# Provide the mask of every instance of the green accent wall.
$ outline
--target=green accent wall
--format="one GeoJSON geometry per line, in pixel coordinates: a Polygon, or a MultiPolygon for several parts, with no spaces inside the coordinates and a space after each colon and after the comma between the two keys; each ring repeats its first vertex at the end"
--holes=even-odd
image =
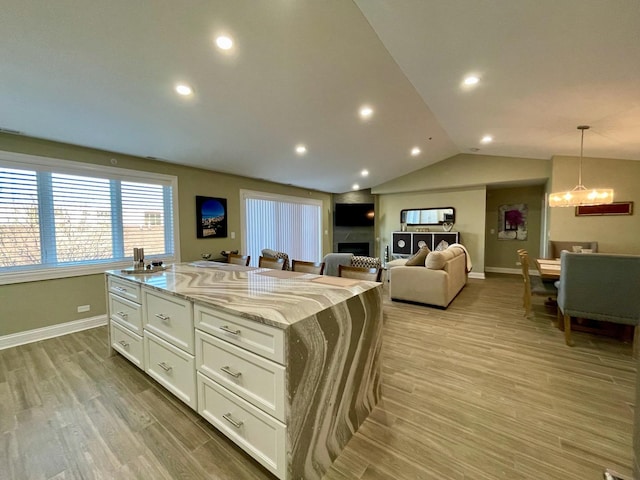
{"type": "Polygon", "coordinates": [[[485,264],[487,268],[509,269],[513,270],[521,268],[517,264],[516,249],[525,248],[530,254],[532,258],[540,257],[541,251],[542,222],[544,203],[544,185],[495,189],[487,190],[485,242],[485,264]],[[499,206],[510,204],[526,204],[528,209],[527,220],[527,240],[498,240],[499,216],[499,206]]]}
{"type": "MultiPolygon", "coordinates": [[[[131,156],[22,136],[0,133],[0,150],[108,166],[112,166],[111,159],[117,159],[117,167],[128,169],[173,175],[178,178],[180,257],[183,262],[199,260],[201,253],[207,252],[216,255],[221,250],[241,249],[240,199],[240,189],[246,189],[315,199],[323,201],[323,234],[323,250],[326,254],[332,250],[332,194],[304,189],[270,182],[131,156]],[[236,239],[226,238],[196,239],[196,218],[195,199],[197,195],[227,198],[228,212],[228,231],[236,233],[236,239]]],[[[89,275],[61,279],[6,285],[0,285],[0,336],[46,327],[79,319],[106,314],[104,275],[89,275]],[[88,313],[77,313],[78,305],[92,305],[88,313]]]]}

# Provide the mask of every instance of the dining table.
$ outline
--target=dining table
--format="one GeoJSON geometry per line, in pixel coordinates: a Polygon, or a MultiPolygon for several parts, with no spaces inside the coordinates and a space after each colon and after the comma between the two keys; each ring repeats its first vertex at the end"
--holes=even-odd
{"type": "Polygon", "coordinates": [[[560,278],[561,268],[561,263],[560,259],[536,259],[536,265],[540,274],[542,280],[557,280],[560,278]]]}

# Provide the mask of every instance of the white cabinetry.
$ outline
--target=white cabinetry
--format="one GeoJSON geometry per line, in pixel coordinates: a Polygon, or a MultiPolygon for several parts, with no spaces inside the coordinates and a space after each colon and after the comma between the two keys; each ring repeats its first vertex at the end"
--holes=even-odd
{"type": "Polygon", "coordinates": [[[144,370],[143,337],[141,290],[139,285],[125,280],[112,277],[108,277],[107,285],[108,295],[108,309],[110,321],[110,339],[112,347],[135,365],[144,370]]]}
{"type": "Polygon", "coordinates": [[[188,264],[176,264],[161,273],[149,275],[128,275],[120,271],[107,271],[110,345],[210,423],[280,480],[320,480],[380,398],[380,337],[382,329],[382,288],[369,282],[353,287],[337,287],[314,281],[313,276],[292,275],[282,279],[269,276],[261,269],[242,271],[204,268],[188,264]]]}
{"type": "Polygon", "coordinates": [[[392,254],[396,255],[407,256],[411,255],[417,252],[421,247],[426,246],[433,251],[441,244],[445,246],[460,242],[460,236],[459,232],[392,232],[392,254]]]}
{"type": "Polygon", "coordinates": [[[195,305],[196,327],[196,357],[198,400],[198,412],[270,471],[280,478],[286,478],[286,430],[285,411],[286,395],[285,386],[286,368],[284,364],[284,334],[282,330],[259,323],[250,321],[211,308],[195,305]]]}

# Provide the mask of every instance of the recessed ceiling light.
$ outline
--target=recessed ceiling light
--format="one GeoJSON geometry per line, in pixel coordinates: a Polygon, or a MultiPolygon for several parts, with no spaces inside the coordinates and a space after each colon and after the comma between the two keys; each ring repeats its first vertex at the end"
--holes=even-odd
{"type": "Polygon", "coordinates": [[[183,84],[177,84],[175,87],[175,91],[179,94],[183,96],[188,96],[193,94],[193,89],[189,85],[183,84]]]}
{"type": "Polygon", "coordinates": [[[369,175],[369,171],[367,169],[363,169],[361,172],[361,176],[363,177],[367,177],[369,175]]]}
{"type": "Polygon", "coordinates": [[[421,153],[421,149],[418,147],[413,147],[411,150],[411,154],[412,156],[416,156],[420,154],[421,153]]]}
{"type": "Polygon", "coordinates": [[[373,109],[369,106],[364,106],[360,108],[359,113],[361,118],[366,119],[367,119],[371,117],[373,113],[373,109]]]}
{"type": "Polygon", "coordinates": [[[490,135],[486,135],[482,137],[481,142],[481,143],[486,144],[490,143],[493,141],[493,137],[490,135]]]}
{"type": "Polygon", "coordinates": [[[300,144],[295,147],[295,149],[296,153],[300,155],[304,155],[307,151],[306,145],[300,144]]]}
{"type": "Polygon", "coordinates": [[[223,35],[217,37],[215,41],[217,46],[221,49],[224,50],[228,50],[232,48],[233,46],[233,41],[230,37],[223,35]]]}
{"type": "Polygon", "coordinates": [[[353,184],[352,186],[352,190],[359,190],[360,187],[359,184],[353,184]]]}
{"type": "Polygon", "coordinates": [[[470,75],[466,77],[465,77],[463,81],[463,84],[467,86],[472,86],[478,84],[480,80],[478,76],[474,75],[470,75]]]}

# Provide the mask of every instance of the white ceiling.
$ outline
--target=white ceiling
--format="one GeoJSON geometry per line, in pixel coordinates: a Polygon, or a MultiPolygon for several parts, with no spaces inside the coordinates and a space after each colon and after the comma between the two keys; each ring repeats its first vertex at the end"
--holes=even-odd
{"type": "Polygon", "coordinates": [[[579,154],[579,123],[592,125],[585,137],[585,156],[640,160],[640,2],[636,0],[242,0],[111,0],[103,2],[82,0],[3,0],[0,16],[0,128],[16,130],[28,135],[301,186],[331,192],[345,192],[356,182],[367,188],[476,147],[482,154],[539,158],[579,154]],[[231,54],[223,54],[212,42],[218,33],[229,33],[237,43],[231,54]],[[172,89],[179,80],[193,85],[193,98],[178,97],[172,89]],[[477,73],[482,80],[475,89],[461,89],[461,81],[467,73],[477,73]],[[376,110],[370,121],[362,121],[356,112],[365,102],[376,110]],[[310,151],[298,158],[293,148],[302,142],[310,151]],[[491,145],[481,145],[478,140],[487,133],[496,137],[491,145]],[[408,154],[415,145],[424,152],[416,158],[408,154]],[[368,178],[359,177],[363,167],[372,172],[368,178]]]}

